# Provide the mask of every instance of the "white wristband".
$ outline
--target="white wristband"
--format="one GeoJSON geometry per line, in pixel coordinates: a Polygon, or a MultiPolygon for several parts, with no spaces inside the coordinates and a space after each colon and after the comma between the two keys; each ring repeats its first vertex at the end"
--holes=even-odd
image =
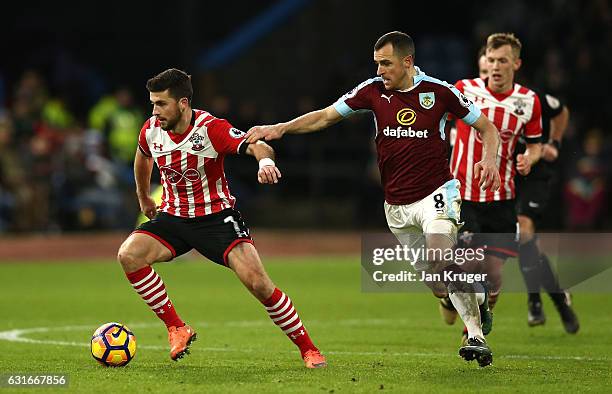
{"type": "Polygon", "coordinates": [[[259,169],[263,168],[265,166],[275,166],[275,161],[270,158],[264,158],[259,161],[259,169]]]}

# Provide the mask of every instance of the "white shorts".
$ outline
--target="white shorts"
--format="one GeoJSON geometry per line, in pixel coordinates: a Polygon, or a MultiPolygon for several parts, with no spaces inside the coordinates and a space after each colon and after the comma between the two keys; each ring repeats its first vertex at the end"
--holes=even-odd
{"type": "MultiPolygon", "coordinates": [[[[457,233],[462,224],[460,220],[461,197],[459,192],[460,183],[456,178],[448,181],[425,198],[407,205],[392,205],[385,202],[384,207],[387,223],[391,231],[402,245],[406,245],[412,248],[424,247],[425,240],[424,235],[428,233],[445,234],[456,244],[457,233]]],[[[417,270],[426,268],[420,264],[414,264],[417,270]]]]}

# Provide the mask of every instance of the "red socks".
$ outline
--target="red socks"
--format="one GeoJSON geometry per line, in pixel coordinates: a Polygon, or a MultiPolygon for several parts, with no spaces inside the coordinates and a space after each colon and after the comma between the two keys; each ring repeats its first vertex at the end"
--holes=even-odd
{"type": "Polygon", "coordinates": [[[161,278],[151,267],[147,265],[139,270],[131,273],[126,273],[127,277],[134,289],[147,304],[168,327],[173,326],[180,327],[185,324],[178,316],[172,303],[169,299],[163,282],[161,278]]]}
{"type": "Polygon", "coordinates": [[[267,300],[263,302],[269,316],[272,320],[299,348],[302,355],[309,350],[318,350],[312,342],[289,297],[280,290],[276,288],[271,296],[267,300]]]}
{"type": "MultiPolygon", "coordinates": [[[[165,286],[161,278],[149,265],[126,275],[134,289],[147,304],[168,327],[172,326],[181,327],[184,323],[177,314],[173,305],[166,292],[165,286]]],[[[289,338],[299,348],[302,355],[309,350],[318,350],[312,342],[307,331],[297,313],[289,297],[280,290],[276,288],[271,296],[263,303],[270,318],[289,338]]]]}

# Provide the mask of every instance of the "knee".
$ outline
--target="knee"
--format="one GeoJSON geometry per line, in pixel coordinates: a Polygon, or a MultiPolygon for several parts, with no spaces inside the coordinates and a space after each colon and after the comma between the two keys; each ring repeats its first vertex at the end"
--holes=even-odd
{"type": "Polygon", "coordinates": [[[518,218],[519,226],[520,244],[524,244],[530,241],[534,238],[535,229],[533,221],[527,216],[519,215],[518,218]]]}
{"type": "Polygon", "coordinates": [[[495,297],[496,298],[500,291],[502,286],[502,277],[501,272],[492,272],[494,273],[489,273],[487,276],[487,283],[489,287],[489,293],[495,297]]]}
{"type": "Polygon", "coordinates": [[[274,287],[271,282],[267,275],[263,274],[264,275],[258,275],[253,283],[253,291],[259,298],[264,299],[268,298],[272,293],[274,291],[274,287]]]}
{"type": "Polygon", "coordinates": [[[271,281],[265,273],[266,272],[252,272],[248,277],[246,284],[251,293],[261,300],[265,300],[271,295],[274,290],[274,286],[273,286],[271,281]]]}
{"type": "Polygon", "coordinates": [[[123,268],[125,272],[132,272],[137,270],[147,265],[145,259],[138,255],[130,248],[122,245],[119,250],[117,254],[117,260],[123,268]]]}
{"type": "Polygon", "coordinates": [[[497,292],[489,292],[488,304],[490,309],[493,309],[495,306],[497,302],[499,294],[498,290],[497,292]]]}
{"type": "Polygon", "coordinates": [[[448,296],[448,292],[445,285],[443,284],[441,284],[441,286],[432,287],[431,289],[434,296],[438,298],[444,298],[448,296]]]}

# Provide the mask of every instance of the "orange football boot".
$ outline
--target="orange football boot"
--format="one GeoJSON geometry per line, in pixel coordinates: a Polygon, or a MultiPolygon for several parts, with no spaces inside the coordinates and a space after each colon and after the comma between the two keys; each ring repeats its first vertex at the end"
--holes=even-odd
{"type": "Polygon", "coordinates": [[[192,342],[196,340],[197,336],[196,332],[189,326],[185,325],[186,326],[178,327],[172,326],[168,328],[168,339],[170,344],[171,350],[170,356],[172,360],[176,361],[182,358],[187,354],[189,354],[189,347],[192,342]]]}
{"type": "Polygon", "coordinates": [[[309,350],[304,353],[303,359],[307,368],[322,368],[328,366],[325,357],[317,350],[309,350]]]}

